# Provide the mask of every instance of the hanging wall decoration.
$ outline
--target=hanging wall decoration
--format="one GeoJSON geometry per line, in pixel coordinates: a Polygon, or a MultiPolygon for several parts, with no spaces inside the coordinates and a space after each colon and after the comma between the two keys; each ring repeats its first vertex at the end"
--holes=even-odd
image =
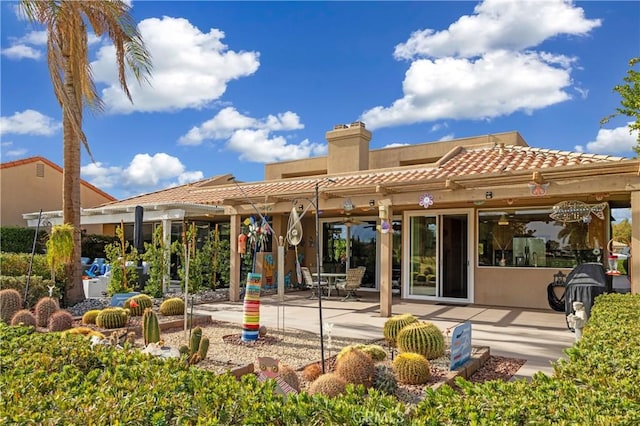
{"type": "Polygon", "coordinates": [[[434,204],[434,200],[433,195],[429,193],[426,193],[420,197],[419,201],[419,205],[426,209],[433,205],[434,204]]]}
{"type": "Polygon", "coordinates": [[[528,185],[530,190],[530,194],[533,196],[543,196],[547,194],[547,190],[549,186],[549,183],[544,183],[530,182],[528,185]]]}
{"type": "Polygon", "coordinates": [[[563,201],[556,204],[552,207],[553,211],[549,216],[553,219],[562,223],[573,222],[581,222],[589,223],[591,219],[590,215],[593,214],[600,219],[604,221],[604,211],[608,205],[607,203],[601,203],[592,205],[576,200],[572,200],[568,201],[563,201]]]}

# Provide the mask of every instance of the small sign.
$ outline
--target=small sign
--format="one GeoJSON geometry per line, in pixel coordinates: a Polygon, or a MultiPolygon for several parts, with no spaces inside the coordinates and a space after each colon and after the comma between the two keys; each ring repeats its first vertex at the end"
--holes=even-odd
{"type": "Polygon", "coordinates": [[[467,321],[462,324],[454,328],[451,339],[451,349],[450,370],[454,370],[463,365],[471,358],[471,340],[472,329],[470,321],[467,321]]]}
{"type": "Polygon", "coordinates": [[[117,293],[113,295],[110,302],[110,306],[115,307],[122,307],[125,301],[131,297],[140,294],[139,292],[130,292],[128,293],[117,293]]]}

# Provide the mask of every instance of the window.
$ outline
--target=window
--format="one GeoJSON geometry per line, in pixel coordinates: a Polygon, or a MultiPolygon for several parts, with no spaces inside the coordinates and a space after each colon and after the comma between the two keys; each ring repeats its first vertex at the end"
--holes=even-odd
{"type": "Polygon", "coordinates": [[[555,221],[548,216],[553,210],[549,207],[540,209],[493,211],[480,211],[478,218],[478,266],[541,267],[556,268],[563,267],[570,268],[585,262],[601,262],[603,243],[607,243],[604,237],[604,221],[592,215],[584,221],[565,223],[555,221]]]}

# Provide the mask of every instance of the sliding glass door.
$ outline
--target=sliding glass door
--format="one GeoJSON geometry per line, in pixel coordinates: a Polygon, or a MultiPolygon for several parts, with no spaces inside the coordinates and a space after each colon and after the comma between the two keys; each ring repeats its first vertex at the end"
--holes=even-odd
{"type": "Polygon", "coordinates": [[[405,247],[408,255],[404,257],[404,294],[409,298],[420,298],[442,300],[463,300],[467,301],[471,299],[470,284],[470,263],[472,232],[469,219],[471,212],[466,211],[436,212],[418,212],[406,214],[405,221],[409,225],[408,230],[405,234],[405,247]]]}

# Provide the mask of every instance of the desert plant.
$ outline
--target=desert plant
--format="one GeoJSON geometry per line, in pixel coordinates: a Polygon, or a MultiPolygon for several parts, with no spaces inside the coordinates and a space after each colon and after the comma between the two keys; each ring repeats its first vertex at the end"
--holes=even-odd
{"type": "Polygon", "coordinates": [[[131,316],[141,316],[145,310],[145,309],[153,307],[153,299],[149,296],[145,294],[138,294],[127,299],[123,304],[123,308],[128,309],[131,316]]]}
{"type": "Polygon", "coordinates": [[[419,320],[411,314],[407,314],[403,314],[394,316],[388,319],[385,323],[383,329],[383,334],[385,339],[390,346],[395,346],[398,333],[406,326],[419,320]]]}
{"type": "Polygon", "coordinates": [[[397,337],[397,345],[400,352],[410,352],[422,354],[428,359],[438,358],[444,354],[444,347],[445,343],[443,334],[438,327],[431,323],[427,322],[420,322],[410,324],[401,330],[397,337]]]}
{"type": "Polygon", "coordinates": [[[122,308],[106,308],[99,313],[96,318],[96,324],[98,327],[108,329],[121,328],[125,326],[128,320],[128,311],[122,308]]]}
{"type": "Polygon", "coordinates": [[[347,382],[341,376],[336,373],[328,373],[320,376],[309,386],[308,392],[310,395],[321,394],[330,397],[335,397],[345,393],[347,382]]]}
{"type": "Polygon", "coordinates": [[[431,375],[430,368],[430,364],[426,357],[420,354],[407,352],[403,352],[397,356],[392,363],[394,372],[398,381],[405,384],[423,384],[427,382],[431,375]]]}
{"type": "Polygon", "coordinates": [[[279,364],[278,372],[280,377],[292,388],[296,390],[296,392],[300,392],[300,385],[299,381],[298,376],[295,370],[289,366],[285,364],[279,364]]]}
{"type": "Polygon", "coordinates": [[[36,320],[37,326],[42,327],[47,327],[49,322],[50,317],[60,308],[58,302],[55,298],[49,297],[42,297],[36,304],[34,310],[35,310],[36,320]]]}
{"type": "Polygon", "coordinates": [[[69,311],[63,310],[59,310],[51,315],[48,325],[49,331],[54,332],[64,331],[72,328],[73,324],[73,317],[69,311]]]}
{"type": "Polygon", "coordinates": [[[206,357],[210,343],[209,339],[206,337],[202,337],[202,331],[201,327],[196,327],[192,330],[189,345],[190,346],[182,345],[179,350],[182,355],[186,355],[189,364],[196,364],[206,357]]]}
{"type": "Polygon", "coordinates": [[[145,346],[151,343],[156,343],[160,341],[160,328],[158,318],[155,312],[150,308],[146,308],[142,316],[142,330],[144,341],[145,346]]]}
{"type": "Polygon", "coordinates": [[[374,344],[356,344],[344,347],[337,355],[336,359],[339,360],[344,354],[348,352],[352,349],[358,349],[366,353],[371,357],[374,362],[378,362],[386,360],[387,355],[386,351],[382,346],[374,344]]]}
{"type": "Polygon", "coordinates": [[[86,337],[96,336],[100,338],[101,339],[106,339],[105,335],[99,332],[88,327],[87,327],[79,326],[81,327],[76,327],[69,329],[64,332],[64,334],[77,334],[82,335],[86,337]]]}
{"type": "Polygon", "coordinates": [[[156,227],[153,233],[151,243],[144,242],[145,251],[141,258],[148,263],[148,274],[149,276],[144,289],[145,293],[149,294],[155,297],[161,297],[163,293],[163,284],[169,268],[170,259],[170,255],[166,246],[163,235],[163,227],[161,225],[156,227]]]}
{"type": "Polygon", "coordinates": [[[20,294],[17,290],[13,289],[2,289],[0,292],[0,317],[6,324],[10,324],[12,318],[22,307],[22,298],[20,294]]]}
{"type": "Polygon", "coordinates": [[[96,324],[96,319],[99,314],[102,311],[98,310],[90,310],[84,313],[82,317],[82,323],[85,324],[96,324]]]}
{"type": "Polygon", "coordinates": [[[36,319],[32,312],[26,309],[23,309],[16,312],[11,319],[11,325],[14,326],[22,325],[25,326],[31,326],[36,327],[36,319]]]}
{"type": "MultiPolygon", "coordinates": [[[[29,285],[25,301],[24,298],[22,307],[28,308],[33,307],[38,300],[49,295],[49,288],[53,286],[52,295],[58,298],[61,294],[60,287],[53,281],[49,279],[44,279],[40,276],[34,275],[29,276],[29,285]]],[[[17,276],[0,276],[0,288],[5,289],[11,288],[17,290],[21,296],[25,294],[27,279],[27,275],[21,275],[17,276]]],[[[55,275],[59,277],[64,277],[63,273],[55,275]]],[[[61,267],[58,269],[62,271],[65,269],[61,267]]]]}
{"type": "Polygon", "coordinates": [[[398,385],[395,375],[391,369],[384,365],[380,364],[376,365],[374,383],[373,387],[378,390],[386,393],[390,395],[393,395],[397,389],[398,385]]]}
{"type": "Polygon", "coordinates": [[[355,385],[362,385],[366,388],[372,387],[375,373],[375,365],[371,357],[364,352],[358,349],[353,348],[347,352],[337,361],[336,368],[336,373],[342,377],[346,381],[355,385]]]}
{"type": "Polygon", "coordinates": [[[137,279],[137,273],[135,267],[130,265],[135,265],[139,257],[136,248],[131,246],[125,238],[123,229],[125,224],[121,223],[121,226],[116,227],[116,234],[119,240],[104,247],[109,264],[111,267],[111,278],[108,285],[108,292],[111,296],[116,293],[122,293],[131,291],[133,284],[137,279]]]}
{"type": "Polygon", "coordinates": [[[302,374],[305,379],[309,382],[313,382],[314,381],[322,374],[322,370],[320,364],[316,363],[308,365],[304,368],[302,374]]]}
{"type": "Polygon", "coordinates": [[[161,303],[159,310],[161,314],[167,316],[180,315],[184,314],[185,306],[183,299],[175,297],[176,298],[171,298],[167,299],[161,303]]]}
{"type": "Polygon", "coordinates": [[[47,251],[46,255],[47,261],[51,268],[51,277],[55,282],[55,272],[58,265],[70,263],[74,247],[74,235],[75,229],[73,225],[67,223],[53,226],[48,240],[46,244],[47,251]]]}

